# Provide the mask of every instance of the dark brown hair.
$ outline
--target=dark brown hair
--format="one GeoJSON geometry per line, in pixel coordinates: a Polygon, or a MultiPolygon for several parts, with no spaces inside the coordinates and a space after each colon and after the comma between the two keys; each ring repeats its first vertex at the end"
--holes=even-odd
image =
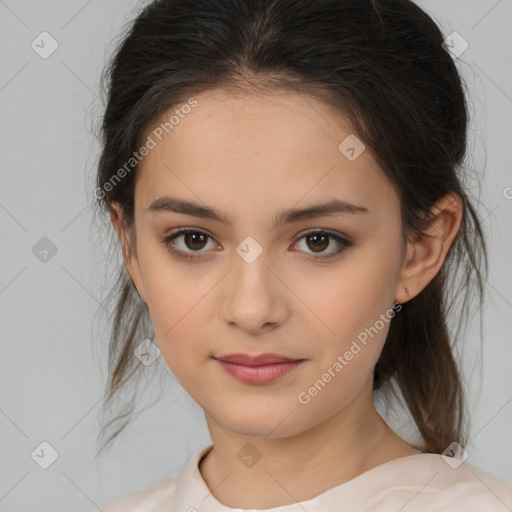
{"type": "MultiPolygon", "coordinates": [[[[472,287],[476,284],[481,307],[487,270],[487,250],[478,215],[462,185],[469,169],[464,166],[468,126],[468,111],[463,82],[452,56],[444,49],[442,32],[427,14],[410,0],[155,0],[141,10],[118,45],[102,77],[106,104],[101,129],[102,148],[98,167],[95,197],[101,214],[108,214],[113,203],[122,206],[124,226],[134,234],[134,189],[138,166],[132,156],[144,143],[148,128],[169,109],[178,106],[202,91],[217,89],[254,94],[268,90],[280,90],[307,95],[328,103],[351,123],[354,132],[368,147],[400,198],[403,236],[425,230],[433,203],[449,192],[462,198],[463,212],[462,225],[440,271],[418,295],[402,305],[402,310],[391,322],[389,334],[374,373],[374,387],[398,399],[397,386],[424,441],[423,450],[440,454],[453,440],[465,447],[467,439],[467,423],[461,374],[453,355],[453,344],[468,317],[472,287]],[[457,330],[452,336],[446,321],[457,298],[462,299],[457,330]]],[[[146,304],[140,298],[126,269],[122,264],[109,300],[115,301],[109,350],[109,376],[103,410],[108,412],[115,397],[145,368],[133,354],[141,340],[153,337],[146,304]]],[[[103,447],[109,444],[128,423],[133,403],[102,427],[102,434],[114,430],[103,447]]]]}

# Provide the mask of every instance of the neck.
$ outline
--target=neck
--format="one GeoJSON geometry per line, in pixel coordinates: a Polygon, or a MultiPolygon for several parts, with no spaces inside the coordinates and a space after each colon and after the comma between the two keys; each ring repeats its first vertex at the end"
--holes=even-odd
{"type": "Polygon", "coordinates": [[[214,446],[201,462],[199,468],[201,475],[215,498],[226,506],[234,508],[271,508],[311,499],[325,491],[350,480],[372,468],[403,456],[419,453],[394,433],[375,410],[372,393],[371,407],[364,409],[351,404],[322,423],[297,435],[280,438],[249,438],[229,431],[206,413],[206,418],[214,446]]]}

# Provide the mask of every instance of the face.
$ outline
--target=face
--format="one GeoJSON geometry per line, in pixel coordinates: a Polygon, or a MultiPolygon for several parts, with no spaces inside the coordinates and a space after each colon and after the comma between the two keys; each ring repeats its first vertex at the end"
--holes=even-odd
{"type": "Polygon", "coordinates": [[[168,132],[147,132],[156,143],[141,163],[135,190],[136,255],[127,264],[142,299],[147,303],[159,347],[168,367],[195,401],[219,424],[242,436],[283,437],[304,432],[359,401],[372,382],[371,373],[381,351],[394,313],[393,306],[402,261],[399,199],[367,149],[362,152],[347,123],[320,102],[309,97],[287,93],[235,96],[221,90],[196,95],[197,105],[168,132]],[[286,364],[267,364],[257,368],[219,362],[223,357],[234,353],[254,356],[271,353],[293,360],[286,364]],[[354,205],[338,211],[283,215],[287,210],[305,210],[325,203],[354,205]],[[175,211],[177,203],[167,199],[197,203],[212,215],[199,215],[200,209],[175,211]],[[185,227],[190,233],[176,233],[185,227]]]}

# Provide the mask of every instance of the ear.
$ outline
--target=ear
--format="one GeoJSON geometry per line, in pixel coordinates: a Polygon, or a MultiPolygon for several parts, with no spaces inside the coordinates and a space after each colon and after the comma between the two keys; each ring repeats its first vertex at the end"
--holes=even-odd
{"type": "Polygon", "coordinates": [[[146,302],[145,297],[141,269],[138,261],[134,239],[133,232],[126,227],[123,211],[121,205],[116,202],[112,202],[110,209],[110,215],[112,223],[117,233],[122,249],[124,262],[134,285],[141,299],[146,302]]]}
{"type": "Polygon", "coordinates": [[[432,208],[428,223],[423,233],[416,233],[414,239],[407,242],[407,251],[399,277],[395,294],[395,301],[401,304],[411,299],[420,293],[436,275],[442,266],[450,247],[458,232],[461,224],[463,212],[463,206],[461,198],[453,192],[439,199],[432,208]]]}

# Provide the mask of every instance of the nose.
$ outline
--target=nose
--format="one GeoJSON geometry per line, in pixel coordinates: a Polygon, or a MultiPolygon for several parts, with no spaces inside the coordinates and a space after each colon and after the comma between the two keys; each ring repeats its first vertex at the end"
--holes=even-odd
{"type": "Polygon", "coordinates": [[[250,263],[237,255],[234,259],[234,267],[227,277],[227,283],[226,292],[223,297],[222,312],[223,320],[229,324],[237,327],[247,333],[252,334],[269,331],[283,324],[288,316],[289,310],[286,301],[289,293],[283,281],[287,281],[283,276],[279,276],[279,271],[271,267],[263,252],[260,256],[250,263]]]}

